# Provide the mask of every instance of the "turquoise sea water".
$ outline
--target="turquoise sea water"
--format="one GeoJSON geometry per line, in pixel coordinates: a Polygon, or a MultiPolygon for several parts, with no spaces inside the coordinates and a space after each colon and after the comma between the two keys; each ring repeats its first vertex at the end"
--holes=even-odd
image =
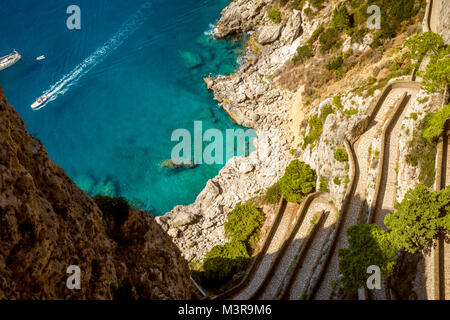
{"type": "Polygon", "coordinates": [[[170,140],[173,129],[184,128],[192,131],[194,120],[203,121],[203,129],[214,128],[223,130],[236,127],[206,89],[202,78],[209,75],[230,74],[237,67],[236,60],[242,45],[232,41],[214,40],[206,33],[220,16],[220,11],[228,4],[229,0],[40,0],[1,0],[0,5],[0,57],[15,49],[22,53],[22,60],[11,68],[0,72],[0,82],[10,102],[22,116],[29,131],[44,143],[51,157],[79,186],[92,195],[99,193],[124,197],[157,215],[165,213],[175,205],[192,203],[207,181],[218,173],[222,165],[201,165],[191,169],[170,170],[162,167],[158,163],[171,157],[171,149],[176,143],[170,140]],[[81,10],[81,30],[68,30],[66,26],[67,6],[77,4],[81,10]],[[32,111],[29,106],[46,91],[50,91],[53,99],[38,111],[32,111]],[[45,60],[36,62],[36,56],[45,55],[45,60]]]}

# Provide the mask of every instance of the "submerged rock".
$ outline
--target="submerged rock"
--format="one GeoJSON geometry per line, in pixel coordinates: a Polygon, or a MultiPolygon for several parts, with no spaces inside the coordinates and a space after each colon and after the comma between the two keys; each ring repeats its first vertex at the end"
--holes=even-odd
{"type": "Polygon", "coordinates": [[[203,62],[203,61],[202,57],[198,54],[193,52],[187,51],[179,51],[180,56],[181,56],[186,67],[190,68],[194,68],[201,65],[203,62]]]}
{"type": "Polygon", "coordinates": [[[106,177],[102,177],[92,188],[90,194],[95,195],[101,195],[113,197],[117,195],[117,192],[115,184],[112,180],[106,177]]]}
{"type": "Polygon", "coordinates": [[[180,163],[176,163],[171,159],[170,159],[160,162],[160,166],[172,170],[182,168],[195,168],[196,166],[197,165],[191,162],[192,161],[187,161],[180,163]]]}

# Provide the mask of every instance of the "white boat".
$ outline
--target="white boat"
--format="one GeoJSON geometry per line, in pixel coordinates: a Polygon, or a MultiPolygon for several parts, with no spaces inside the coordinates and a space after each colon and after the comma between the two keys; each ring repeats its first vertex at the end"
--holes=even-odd
{"type": "Polygon", "coordinates": [[[34,102],[31,106],[32,109],[35,110],[39,109],[40,106],[48,100],[48,97],[44,95],[42,96],[34,102]]]}
{"type": "Polygon", "coordinates": [[[40,56],[35,59],[39,61],[46,59],[45,58],[45,56],[43,55],[40,56]]]}
{"type": "Polygon", "coordinates": [[[21,59],[21,55],[16,51],[14,49],[13,53],[3,57],[0,57],[0,71],[9,67],[13,65],[18,61],[21,59]]]}

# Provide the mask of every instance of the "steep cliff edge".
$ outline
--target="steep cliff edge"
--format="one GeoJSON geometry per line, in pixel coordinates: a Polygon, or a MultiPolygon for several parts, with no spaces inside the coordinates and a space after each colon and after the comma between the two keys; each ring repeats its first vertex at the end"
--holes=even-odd
{"type": "Polygon", "coordinates": [[[195,296],[187,264],[174,244],[149,214],[130,208],[123,219],[115,219],[107,212],[102,212],[94,201],[76,186],[67,176],[49,157],[43,145],[28,133],[20,116],[8,103],[0,87],[0,299],[189,299],[195,296]],[[81,290],[71,290],[66,287],[67,267],[77,265],[81,270],[81,290]]]}

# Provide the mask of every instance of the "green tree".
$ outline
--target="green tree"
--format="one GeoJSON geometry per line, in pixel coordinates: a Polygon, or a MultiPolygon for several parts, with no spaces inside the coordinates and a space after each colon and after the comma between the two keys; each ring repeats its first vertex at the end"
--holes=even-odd
{"type": "Polygon", "coordinates": [[[450,104],[446,104],[443,108],[436,112],[432,114],[431,118],[428,121],[427,126],[423,132],[422,136],[429,141],[431,141],[439,136],[443,133],[446,121],[450,118],[450,104]]]}
{"type": "Polygon", "coordinates": [[[331,20],[331,24],[335,29],[340,30],[345,30],[351,27],[350,15],[349,14],[347,10],[347,8],[345,4],[343,4],[337,8],[333,11],[333,15],[331,20]]]}
{"type": "Polygon", "coordinates": [[[425,185],[421,184],[414,189],[410,189],[406,194],[403,200],[395,205],[396,212],[386,215],[385,220],[385,224],[390,231],[389,237],[391,242],[396,249],[403,250],[413,253],[429,246],[431,242],[438,234],[440,228],[444,228],[448,231],[448,212],[450,201],[450,187],[437,192],[431,192],[425,185]]]}
{"type": "Polygon", "coordinates": [[[434,54],[438,54],[440,47],[444,46],[444,42],[441,36],[431,31],[422,34],[416,35],[411,37],[404,42],[404,46],[408,48],[411,54],[411,58],[419,62],[424,58],[426,54],[430,52],[434,54]]]}
{"type": "Polygon", "coordinates": [[[321,53],[323,54],[331,50],[332,48],[336,48],[340,46],[341,42],[340,43],[339,32],[334,28],[329,28],[321,33],[319,37],[319,41],[321,45],[321,53]]]}
{"type": "Polygon", "coordinates": [[[338,161],[343,162],[348,161],[348,153],[343,149],[337,148],[334,153],[334,158],[338,161]]]}
{"type": "Polygon", "coordinates": [[[307,45],[301,46],[297,48],[297,53],[294,57],[293,60],[294,64],[301,63],[314,56],[314,54],[312,50],[312,46],[308,44],[307,45]]]}
{"type": "Polygon", "coordinates": [[[279,201],[281,197],[281,189],[279,183],[277,182],[269,188],[268,188],[264,197],[264,202],[268,204],[277,204],[279,201]]]}
{"type": "Polygon", "coordinates": [[[367,269],[370,265],[375,265],[379,266],[384,277],[390,276],[393,272],[396,259],[396,253],[389,242],[388,234],[378,226],[373,224],[353,225],[347,229],[347,236],[349,244],[349,248],[338,249],[339,265],[339,270],[343,276],[342,281],[345,291],[354,293],[361,287],[365,285],[368,276],[367,269]]]}
{"type": "Polygon", "coordinates": [[[263,223],[264,219],[264,215],[255,205],[251,204],[244,204],[238,203],[232,211],[228,214],[227,218],[227,222],[225,224],[225,233],[228,238],[233,241],[238,241],[247,242],[254,234],[258,233],[263,223]]]}
{"type": "Polygon", "coordinates": [[[281,192],[283,196],[287,201],[300,203],[304,196],[314,191],[316,187],[316,178],[314,170],[307,164],[298,160],[293,160],[286,169],[285,173],[279,182],[281,188],[281,192]]]}
{"type": "Polygon", "coordinates": [[[218,286],[231,279],[233,275],[240,271],[244,270],[250,258],[245,243],[240,241],[233,241],[222,245],[217,245],[210,250],[205,257],[203,265],[203,271],[199,274],[202,284],[211,287],[218,286]]]}
{"type": "Polygon", "coordinates": [[[281,21],[281,15],[280,11],[274,8],[269,11],[268,16],[271,21],[275,23],[280,23],[281,21]]]}
{"type": "Polygon", "coordinates": [[[438,54],[432,55],[430,62],[427,66],[426,70],[423,75],[424,88],[431,92],[435,92],[439,91],[443,89],[450,84],[450,46],[446,46],[441,48],[438,54]]]}

